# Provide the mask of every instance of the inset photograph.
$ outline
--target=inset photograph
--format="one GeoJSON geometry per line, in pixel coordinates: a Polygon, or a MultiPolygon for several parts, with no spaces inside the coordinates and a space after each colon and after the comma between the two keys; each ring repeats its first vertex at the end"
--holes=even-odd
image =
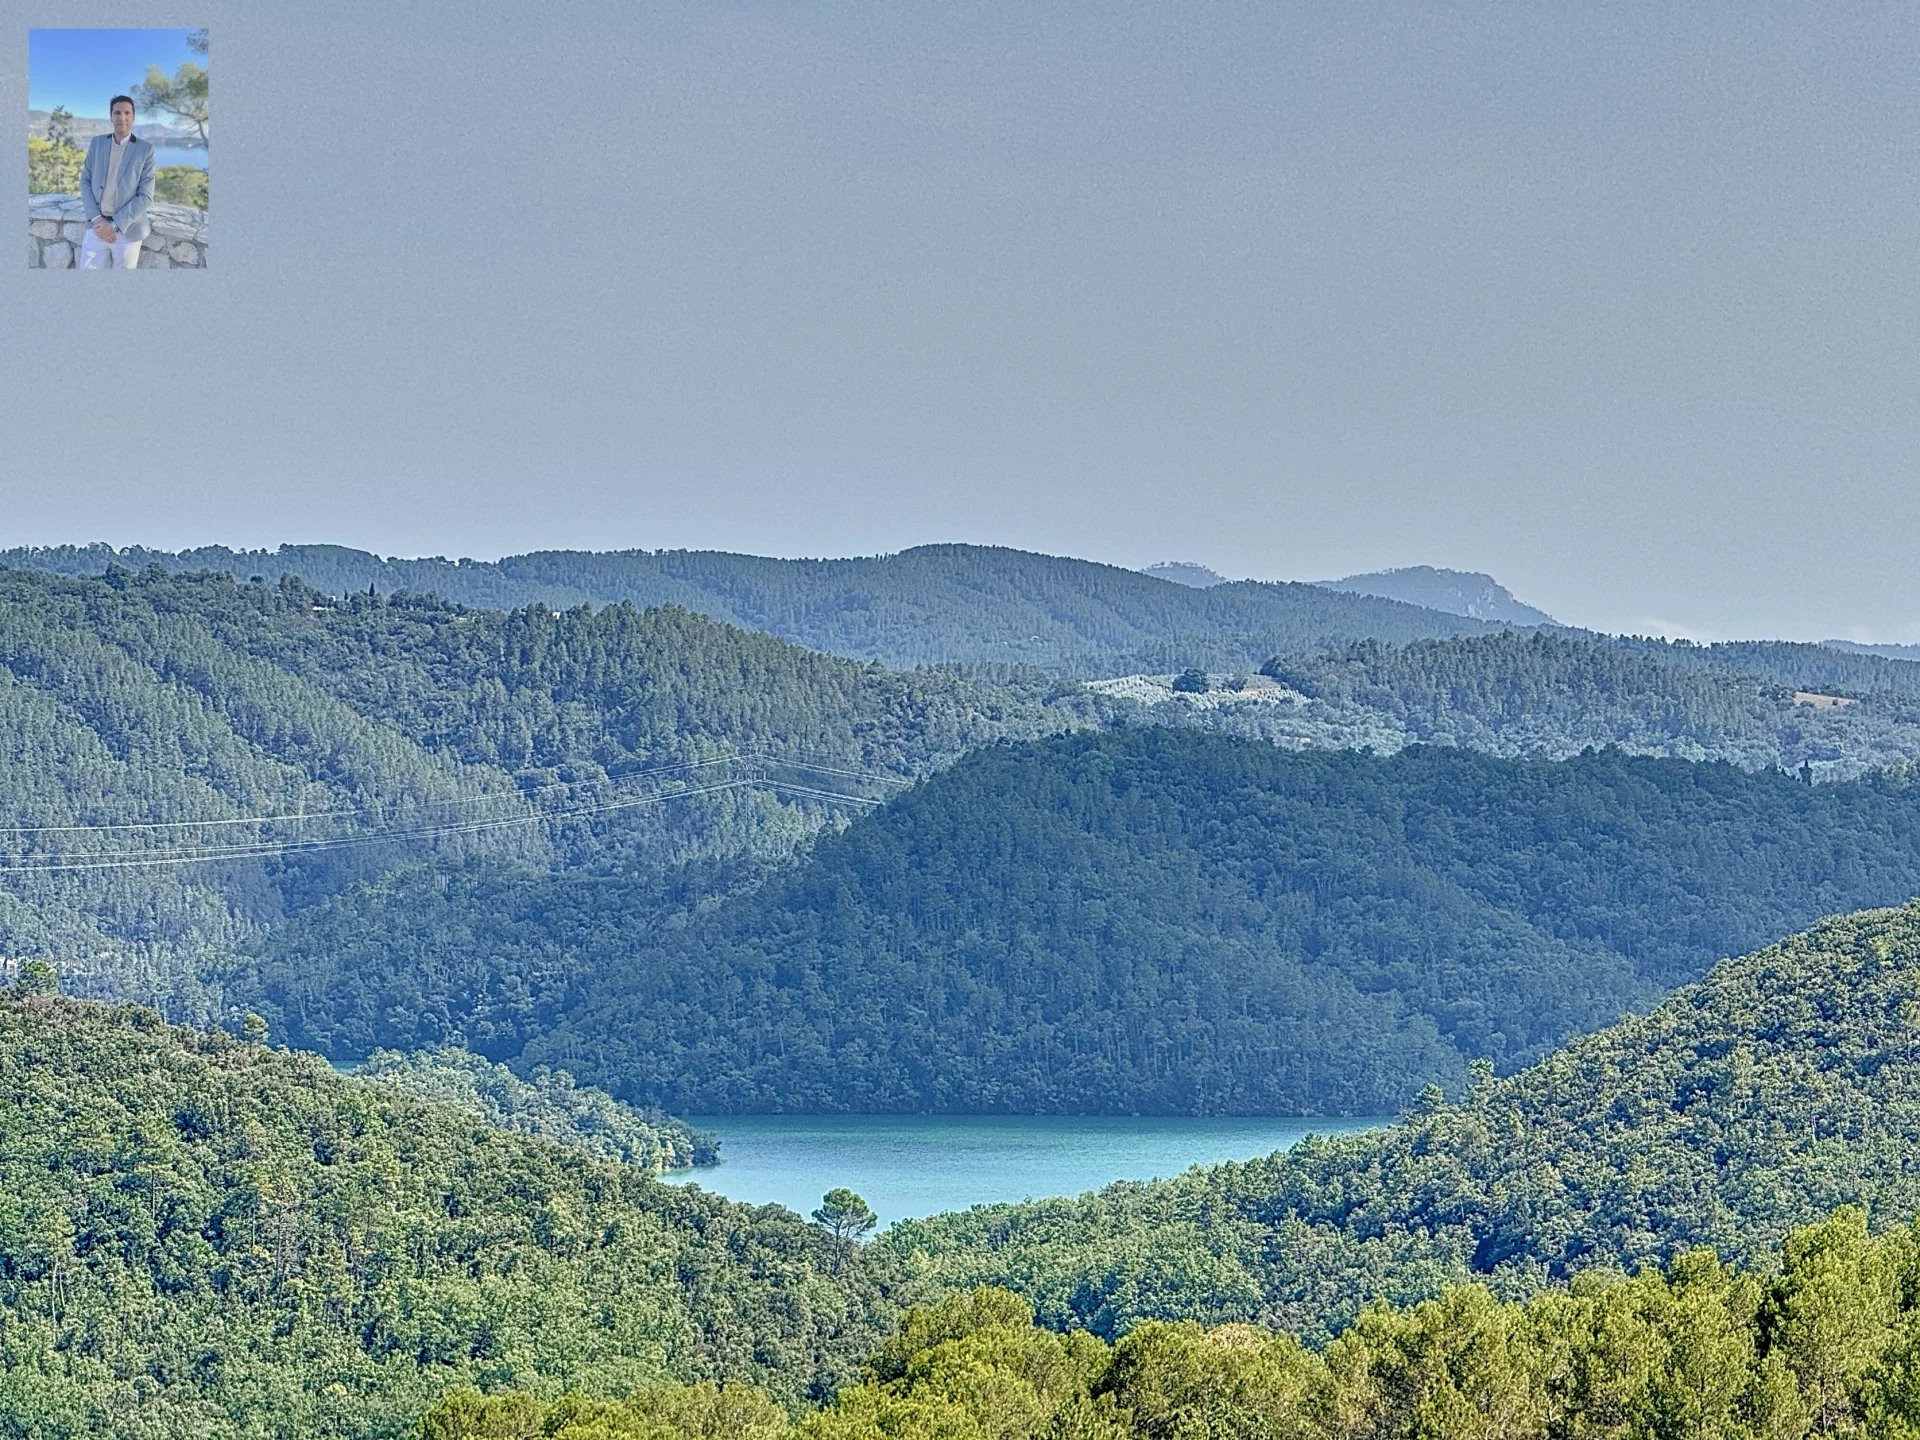
{"type": "Polygon", "coordinates": [[[204,269],[207,265],[209,192],[209,31],[205,28],[30,29],[28,92],[28,266],[47,269],[204,269]]]}

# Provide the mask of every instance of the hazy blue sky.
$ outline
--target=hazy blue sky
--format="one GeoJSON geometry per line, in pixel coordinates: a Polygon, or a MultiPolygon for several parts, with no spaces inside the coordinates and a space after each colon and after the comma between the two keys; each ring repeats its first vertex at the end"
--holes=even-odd
{"type": "MultiPolygon", "coordinates": [[[[108,119],[110,99],[117,93],[130,93],[144,80],[148,67],[156,67],[171,78],[184,63],[207,65],[210,61],[194,54],[186,44],[191,29],[138,29],[91,27],[33,29],[28,36],[28,107],[48,111],[63,105],[76,117],[108,119]]],[[[163,113],[140,114],[140,123],[184,124],[163,113]]]]}
{"type": "MultiPolygon", "coordinates": [[[[1920,5],[1107,3],[544,5],[209,0],[176,20],[210,25],[221,148],[210,271],[135,282],[0,271],[0,543],[332,540],[387,552],[491,555],[537,547],[703,546],[782,554],[874,553],[939,539],[995,542],[1132,564],[1194,558],[1233,575],[1296,579],[1412,562],[1485,569],[1563,619],[1626,630],[1920,639],[1920,5]]],[[[124,22],[122,8],[44,0],[36,26],[124,22]]],[[[24,30],[5,42],[0,104],[26,109],[24,30]]]]}

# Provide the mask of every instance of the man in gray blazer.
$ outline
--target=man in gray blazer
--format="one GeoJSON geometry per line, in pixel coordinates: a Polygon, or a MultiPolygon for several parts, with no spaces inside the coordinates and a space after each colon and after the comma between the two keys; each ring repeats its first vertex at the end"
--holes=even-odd
{"type": "Polygon", "coordinates": [[[87,150],[80,181],[80,198],[88,220],[79,269],[136,268],[142,243],[152,227],[147,213],[153,199],[156,162],[155,146],[132,135],[136,108],[130,96],[118,95],[109,103],[113,133],[94,137],[87,150]]]}

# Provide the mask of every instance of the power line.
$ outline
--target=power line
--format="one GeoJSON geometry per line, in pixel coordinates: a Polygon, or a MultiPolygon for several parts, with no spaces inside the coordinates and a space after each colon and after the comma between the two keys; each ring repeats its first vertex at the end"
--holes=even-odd
{"type": "Polygon", "coordinates": [[[430,839],[545,821],[567,819],[660,803],[670,800],[749,787],[757,782],[730,779],[717,784],[563,810],[416,829],[247,846],[152,852],[141,855],[80,857],[48,856],[38,863],[0,865],[0,874],[56,873],[205,863],[304,854],[354,846],[418,839],[430,839]]]}
{"type": "MultiPolygon", "coordinates": [[[[364,806],[345,809],[212,819],[45,826],[0,826],[0,834],[17,835],[118,832],[259,824],[359,816],[379,816],[378,807],[364,806]]],[[[726,755],[614,773],[601,777],[569,781],[557,781],[524,789],[485,792],[469,796],[452,796],[420,802],[430,808],[472,805],[499,799],[523,799],[556,789],[566,789],[696,769],[737,761],[739,754],[726,755]]]]}
{"type": "MultiPolygon", "coordinates": [[[[761,788],[788,795],[868,807],[878,807],[884,800],[766,777],[748,777],[655,794],[614,799],[500,818],[460,821],[350,835],[278,841],[253,840],[231,845],[183,845],[132,854],[90,853],[46,853],[0,865],[0,874],[53,874],[201,864],[303,855],[357,846],[444,838],[515,826],[581,818],[731,790],[761,788]]],[[[579,782],[558,782],[526,792],[499,792],[452,802],[464,804],[490,799],[520,798],[559,788],[577,788],[678,772],[689,772],[737,760],[736,755],[655,767],[579,782]]],[[[224,822],[145,822],[137,826],[15,828],[11,833],[47,833],[53,830],[99,830],[152,829],[224,822]]],[[[800,763],[792,768],[884,780],[897,784],[911,783],[875,774],[800,763]]],[[[342,815],[373,813],[365,810],[333,812],[342,815]]],[[[779,764],[794,763],[762,756],[779,764]]],[[[319,818],[311,815],[276,818],[319,818]]]]}
{"type": "Polygon", "coordinates": [[[331,818],[367,813],[363,808],[324,811],[294,812],[286,814],[215,819],[46,826],[0,826],[0,834],[24,835],[41,834],[134,831],[271,823],[282,820],[302,820],[331,818]]]}
{"type": "Polygon", "coordinates": [[[829,799],[873,807],[882,806],[884,801],[867,797],[856,796],[772,780],[764,780],[757,782],[740,782],[746,784],[757,783],[765,787],[779,791],[816,798],[829,799]]]}
{"type": "Polygon", "coordinates": [[[551,820],[561,820],[648,804],[689,794],[710,793],[743,785],[745,781],[728,781],[721,784],[623,800],[606,801],[562,810],[536,811],[521,815],[487,820],[455,822],[422,827],[302,840],[248,842],[231,846],[188,846],[118,857],[107,855],[45,855],[34,861],[0,867],[0,874],[46,869],[85,869],[93,861],[187,863],[298,853],[411,839],[428,839],[551,820]]]}
{"type": "Polygon", "coordinates": [[[913,783],[910,779],[873,772],[818,764],[772,755],[766,752],[748,752],[748,757],[801,770],[869,780],[899,787],[909,786],[913,783]]]}

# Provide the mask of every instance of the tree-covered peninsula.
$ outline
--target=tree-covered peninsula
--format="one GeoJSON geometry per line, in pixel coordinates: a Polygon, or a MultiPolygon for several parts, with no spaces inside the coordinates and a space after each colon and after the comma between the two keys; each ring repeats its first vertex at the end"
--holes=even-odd
{"type": "Polygon", "coordinates": [[[594,1155],[655,1171],[680,1170],[717,1162],[718,1139],[658,1110],[640,1111],[596,1088],[578,1085],[569,1073],[537,1066],[528,1078],[457,1046],[411,1052],[376,1051],[354,1075],[416,1097],[459,1107],[502,1129],[559,1141],[594,1155]]]}

